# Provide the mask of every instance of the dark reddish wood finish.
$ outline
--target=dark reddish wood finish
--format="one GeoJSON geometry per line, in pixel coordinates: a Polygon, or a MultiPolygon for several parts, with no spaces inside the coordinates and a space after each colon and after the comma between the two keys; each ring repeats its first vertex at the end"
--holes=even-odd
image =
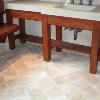
{"type": "Polygon", "coordinates": [[[42,44],[42,42],[43,38],[41,37],[31,35],[25,34],[25,40],[28,41],[36,43],[42,44]]]}
{"type": "MultiPolygon", "coordinates": [[[[19,28],[20,27],[16,25],[16,28],[14,29],[9,33],[12,33],[8,35],[9,47],[11,50],[15,49],[16,45],[15,47],[15,41],[14,32],[18,30],[19,28]]],[[[13,25],[13,17],[8,14],[10,13],[6,13],[7,26],[8,25],[13,25]]],[[[11,28],[13,28],[12,26],[11,28]]]]}
{"type": "MultiPolygon", "coordinates": [[[[5,42],[7,35],[8,37],[9,43],[9,47],[10,49],[14,49],[15,47],[15,41],[14,32],[18,30],[19,27],[17,25],[11,24],[4,24],[3,16],[5,12],[4,9],[4,4],[3,0],[0,0],[0,42],[4,43],[5,42]]],[[[8,22],[12,22],[12,20],[10,20],[10,17],[12,16],[7,16],[7,20],[8,22]]]]}
{"type": "Polygon", "coordinates": [[[96,21],[82,19],[70,18],[58,16],[53,16],[41,15],[40,13],[32,12],[23,11],[13,10],[7,10],[8,15],[12,18],[13,17],[22,19],[18,21],[20,21],[20,25],[24,28],[20,28],[23,29],[19,32],[24,34],[24,36],[23,36],[20,34],[16,35],[15,38],[18,39],[18,38],[21,39],[23,38],[26,42],[27,41],[38,43],[42,43],[42,39],[43,41],[43,53],[44,59],[45,61],[49,61],[51,58],[51,49],[55,47],[57,48],[57,51],[61,51],[62,48],[69,50],[72,50],[84,53],[90,54],[90,73],[91,73],[95,74],[97,69],[97,64],[98,60],[100,60],[99,44],[100,42],[98,44],[99,38],[100,26],[100,22],[96,22],[96,21]],[[71,27],[77,28],[77,27],[88,30],[93,31],[92,36],[92,45],[91,47],[79,45],[71,43],[65,42],[62,41],[62,26],[71,27]],[[31,35],[25,34],[25,23],[24,19],[34,20],[38,21],[42,21],[42,30],[43,40],[42,37],[33,36],[31,35]],[[51,38],[50,25],[56,25],[56,40],[52,40],[51,38]]]}
{"type": "Polygon", "coordinates": [[[14,32],[18,30],[18,26],[13,24],[2,24],[4,25],[0,26],[0,38],[1,38],[8,35],[9,34],[11,34],[14,30],[14,32]]]}
{"type": "Polygon", "coordinates": [[[99,49],[100,43],[99,45],[100,41],[100,29],[99,25],[100,23],[96,22],[95,21],[93,30],[92,34],[92,38],[91,49],[90,62],[90,73],[96,74],[97,68],[98,59],[99,53],[99,49]]]}
{"type": "Polygon", "coordinates": [[[4,5],[3,0],[0,0],[0,22],[1,26],[3,23],[3,19],[4,9],[4,5]]]}
{"type": "Polygon", "coordinates": [[[86,29],[92,31],[93,29],[93,27],[94,21],[82,19],[71,18],[67,17],[55,16],[48,16],[48,24],[51,24],[61,26],[62,26],[66,27],[64,26],[68,27],[72,27],[77,28],[78,27],[84,29],[86,29]]]}
{"type": "Polygon", "coordinates": [[[40,21],[42,20],[42,15],[40,13],[36,12],[23,11],[17,10],[10,10],[8,9],[5,11],[9,12],[10,16],[13,16],[14,18],[18,18],[31,20],[40,21]]]}
{"type": "Polygon", "coordinates": [[[11,50],[15,49],[16,45],[15,47],[15,42],[14,33],[12,33],[8,35],[9,47],[11,50]]]}
{"type": "MultiPolygon", "coordinates": [[[[80,45],[66,42],[62,42],[51,39],[51,48],[59,47],[64,49],[78,52],[83,53],[89,54],[90,56],[91,48],[91,47],[80,45]]],[[[41,37],[31,35],[25,34],[25,40],[28,41],[36,43],[42,44],[43,40],[42,42],[43,38],[41,37]]],[[[18,35],[16,35],[15,38],[18,39],[21,37],[18,35]]],[[[100,60],[100,54],[98,57],[98,60],[100,60]]],[[[100,50],[99,49],[99,51],[100,51],[100,50]]]]}
{"type": "Polygon", "coordinates": [[[57,47],[62,48],[67,50],[74,51],[82,53],[90,54],[90,50],[91,48],[87,46],[80,45],[67,42],[58,41],[54,40],[52,40],[52,47],[57,47]]]}
{"type": "MultiPolygon", "coordinates": [[[[17,10],[13,10],[7,9],[6,11],[8,16],[12,17],[9,19],[13,20],[13,18],[19,18],[19,19],[20,33],[16,36],[14,36],[18,39],[20,39],[20,41],[22,44],[26,42],[26,40],[25,33],[26,35],[25,28],[25,19],[31,20],[40,21],[42,20],[42,15],[40,13],[36,12],[23,11],[17,10]]],[[[13,21],[9,22],[10,23],[13,21]]],[[[28,36],[28,35],[27,34],[27,36],[28,36]]],[[[30,36],[29,35],[29,37],[30,37],[30,36]]]]}
{"type": "MultiPolygon", "coordinates": [[[[56,26],[56,40],[58,41],[62,41],[62,27],[57,25],[56,26]]],[[[61,52],[62,50],[62,48],[56,48],[57,53],[58,52],[61,52]]]]}
{"type": "Polygon", "coordinates": [[[24,44],[26,42],[25,37],[24,37],[26,32],[25,31],[25,19],[23,19],[19,18],[20,31],[20,43],[24,44]]]}
{"type": "MultiPolygon", "coordinates": [[[[91,48],[87,46],[80,45],[66,42],[62,42],[51,39],[51,48],[59,47],[64,49],[73,51],[73,50],[77,52],[83,53],[90,54],[90,52],[91,48]]],[[[36,43],[42,44],[43,40],[42,42],[43,38],[41,37],[31,35],[25,34],[25,40],[28,41],[36,43]]],[[[18,35],[14,37],[16,38],[17,39],[21,36],[18,35]]],[[[100,60],[100,55],[99,58],[100,60]]]]}
{"type": "Polygon", "coordinates": [[[44,59],[45,61],[49,61],[51,58],[51,37],[50,26],[51,25],[47,24],[47,16],[43,15],[42,16],[42,34],[44,38],[43,39],[43,53],[44,59]],[[49,29],[49,30],[48,31],[48,29],[49,29]]]}
{"type": "MultiPolygon", "coordinates": [[[[52,16],[44,15],[47,16],[47,21],[45,23],[46,25],[49,24],[47,25],[51,24],[59,26],[73,27],[75,28],[79,27],[77,28],[81,28],[89,30],[93,32],[92,35],[92,40],[91,49],[85,46],[83,46],[77,45],[77,46],[73,44],[69,43],[67,43],[63,42],[58,39],[55,44],[55,45],[58,49],[59,47],[61,48],[65,48],[67,49],[81,52],[80,50],[82,50],[82,52],[87,53],[90,53],[91,50],[90,59],[90,73],[95,74],[97,70],[97,65],[99,53],[99,49],[100,43],[99,45],[100,41],[100,22],[89,20],[79,19],[71,18],[56,16],[52,16]],[[81,48],[83,47],[84,48],[84,47],[87,48],[84,52],[84,49],[83,50],[78,48],[82,47],[81,48]]],[[[44,41],[43,42],[45,41],[46,43],[46,39],[45,38],[49,36],[48,33],[47,34],[43,36],[44,41]]],[[[49,60],[50,56],[47,58],[45,57],[48,57],[44,55],[44,58],[49,60]]],[[[50,46],[46,44],[46,47],[48,49],[50,48],[48,47],[47,46],[50,46]]],[[[46,52],[46,49],[44,49],[44,52],[46,52]]],[[[50,38],[48,38],[49,40],[47,41],[50,41],[50,38]]],[[[49,56],[49,52],[47,52],[48,54],[49,56]]],[[[44,44],[45,46],[45,43],[43,43],[44,44]]],[[[58,37],[60,37],[59,35],[58,37]]],[[[60,27],[59,28],[60,30],[60,27]]],[[[62,39],[62,36],[61,37],[62,39]]]]}
{"type": "Polygon", "coordinates": [[[4,10],[4,5],[3,0],[0,0],[0,12],[3,12],[4,10]]]}

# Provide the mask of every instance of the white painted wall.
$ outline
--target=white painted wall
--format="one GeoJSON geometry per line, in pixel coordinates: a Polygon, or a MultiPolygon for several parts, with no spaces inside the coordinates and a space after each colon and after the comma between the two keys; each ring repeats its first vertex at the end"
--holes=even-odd
{"type": "MultiPolygon", "coordinates": [[[[63,30],[63,40],[66,41],[79,44],[87,45],[88,46],[89,45],[90,47],[91,43],[91,32],[85,30],[82,32],[78,34],[78,39],[75,41],[73,38],[73,31],[63,30]]],[[[26,19],[26,31],[28,34],[32,34],[38,36],[42,36],[42,29],[41,26],[42,28],[41,22],[35,21],[27,21],[26,19]]],[[[5,48],[5,50],[8,49],[8,44],[7,43],[5,44],[0,45],[0,50],[1,48],[0,52],[2,53],[4,50],[5,48]]],[[[52,38],[55,38],[55,28],[56,27],[52,26],[52,38]]],[[[66,0],[42,0],[45,1],[54,1],[63,2],[66,0]]],[[[95,1],[93,2],[98,4],[99,3],[100,5],[100,0],[93,0],[95,1]]],[[[11,0],[5,0],[5,2],[8,1],[13,1],[11,0]]]]}

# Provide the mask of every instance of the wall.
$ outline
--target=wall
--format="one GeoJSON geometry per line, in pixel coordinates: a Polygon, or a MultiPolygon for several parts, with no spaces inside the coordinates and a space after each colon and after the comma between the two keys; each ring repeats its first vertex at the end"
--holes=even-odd
{"type": "MultiPolygon", "coordinates": [[[[84,30],[84,31],[79,33],[78,35],[78,39],[75,41],[73,38],[73,31],[63,30],[63,40],[66,41],[78,44],[81,44],[89,46],[91,45],[91,32],[84,30]]],[[[29,34],[37,35],[38,36],[42,36],[42,31],[41,33],[42,28],[41,30],[42,25],[41,27],[41,22],[31,21],[27,21],[26,19],[26,32],[29,34]]],[[[0,53],[4,52],[7,48],[8,50],[8,43],[6,42],[5,44],[1,44],[0,47],[0,53]]],[[[51,28],[52,32],[52,38],[55,38],[55,26],[52,26],[52,30],[51,28]]],[[[45,1],[54,1],[63,2],[66,0],[42,0],[45,1]]],[[[100,4],[100,0],[94,0],[94,3],[100,4]]],[[[8,1],[13,1],[11,0],[5,0],[5,2],[8,1]]]]}

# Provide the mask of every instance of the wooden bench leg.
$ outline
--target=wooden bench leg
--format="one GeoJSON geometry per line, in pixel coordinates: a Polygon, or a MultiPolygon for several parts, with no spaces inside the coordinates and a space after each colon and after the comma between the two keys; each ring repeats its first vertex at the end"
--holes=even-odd
{"type": "Polygon", "coordinates": [[[90,62],[90,73],[95,74],[96,74],[97,70],[98,57],[99,51],[99,44],[100,34],[99,27],[98,26],[100,25],[95,25],[92,35],[92,45],[91,49],[90,62]]]}
{"type": "Polygon", "coordinates": [[[51,58],[51,34],[50,30],[51,29],[49,24],[48,26],[47,20],[47,17],[48,16],[44,15],[42,17],[42,28],[43,42],[43,53],[44,61],[49,61],[51,58]]]}
{"type": "MultiPolygon", "coordinates": [[[[57,25],[56,26],[56,40],[58,41],[62,41],[62,27],[57,25]]],[[[62,50],[62,48],[58,48],[57,46],[56,50],[57,52],[61,52],[62,50]]]]}
{"type": "Polygon", "coordinates": [[[25,19],[23,19],[19,18],[20,31],[20,37],[21,35],[20,39],[20,43],[24,44],[26,42],[25,39],[25,19]]]}
{"type": "Polygon", "coordinates": [[[99,49],[98,53],[99,51],[98,56],[98,61],[100,61],[100,40],[99,42],[99,49]]]}
{"type": "Polygon", "coordinates": [[[12,50],[15,49],[15,42],[14,33],[8,35],[9,48],[10,49],[12,50]]]}

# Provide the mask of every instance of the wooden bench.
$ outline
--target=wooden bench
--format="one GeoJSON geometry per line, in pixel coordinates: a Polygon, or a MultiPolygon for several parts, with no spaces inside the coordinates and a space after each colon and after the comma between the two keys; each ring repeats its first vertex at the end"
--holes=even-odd
{"type": "Polygon", "coordinates": [[[0,43],[5,43],[7,36],[8,36],[9,43],[9,47],[10,49],[14,49],[15,47],[15,41],[14,32],[18,30],[19,28],[19,26],[12,24],[10,24],[4,23],[4,19],[3,15],[5,14],[4,8],[4,4],[3,0],[0,0],[0,43]]]}

